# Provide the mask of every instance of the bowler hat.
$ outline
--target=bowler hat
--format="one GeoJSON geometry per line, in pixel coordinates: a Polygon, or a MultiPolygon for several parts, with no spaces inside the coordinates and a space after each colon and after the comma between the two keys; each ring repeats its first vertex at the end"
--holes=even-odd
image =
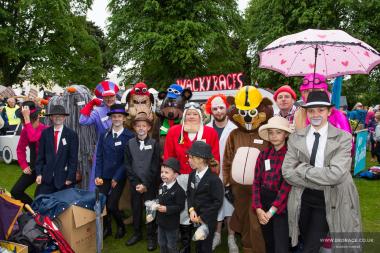
{"type": "Polygon", "coordinates": [[[41,108],[37,106],[36,105],[33,101],[24,101],[21,106],[21,107],[16,110],[15,112],[15,116],[21,119],[23,119],[22,111],[22,107],[27,106],[29,107],[30,113],[30,118],[36,118],[39,113],[41,110],[41,108]]]}
{"type": "Polygon", "coordinates": [[[187,152],[190,155],[206,159],[210,159],[214,157],[213,156],[211,150],[211,146],[203,141],[195,141],[187,152]]]}
{"type": "Polygon", "coordinates": [[[126,116],[130,115],[125,111],[125,104],[113,104],[112,106],[111,104],[110,110],[107,114],[107,116],[109,116],[113,114],[122,114],[126,116]]]}
{"type": "Polygon", "coordinates": [[[171,157],[167,159],[163,162],[163,164],[162,165],[170,168],[175,172],[179,174],[180,174],[180,164],[178,160],[175,158],[171,157]]]}
{"type": "Polygon", "coordinates": [[[47,114],[44,115],[46,116],[59,115],[70,116],[68,115],[70,114],[66,113],[65,108],[61,105],[53,105],[50,109],[49,113],[47,114]]]}
{"type": "Polygon", "coordinates": [[[333,106],[334,105],[330,103],[330,100],[328,94],[324,91],[313,91],[309,93],[308,96],[306,104],[300,106],[306,108],[327,107],[329,107],[329,108],[333,106]]]}

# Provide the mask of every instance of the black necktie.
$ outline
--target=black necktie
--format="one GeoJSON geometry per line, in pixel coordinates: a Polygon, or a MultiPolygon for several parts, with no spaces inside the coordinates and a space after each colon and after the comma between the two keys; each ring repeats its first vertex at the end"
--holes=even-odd
{"type": "Polygon", "coordinates": [[[310,164],[313,166],[315,166],[315,160],[318,148],[319,143],[319,139],[320,135],[318,132],[314,132],[315,139],[314,142],[312,149],[312,152],[310,158],[310,164]]]}
{"type": "Polygon", "coordinates": [[[165,194],[168,190],[168,189],[167,185],[163,185],[162,190],[163,190],[163,194],[165,194]]]}
{"type": "Polygon", "coordinates": [[[114,134],[113,138],[116,139],[117,137],[117,133],[114,133],[114,134]]]}

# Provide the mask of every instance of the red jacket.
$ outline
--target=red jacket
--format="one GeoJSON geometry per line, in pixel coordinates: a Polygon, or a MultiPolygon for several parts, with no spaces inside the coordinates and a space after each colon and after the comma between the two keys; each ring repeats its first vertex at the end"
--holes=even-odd
{"type": "MultiPolygon", "coordinates": [[[[189,140],[187,132],[184,132],[184,143],[179,145],[179,141],[181,133],[182,125],[180,124],[172,127],[169,130],[166,137],[164,149],[164,160],[168,159],[169,157],[173,157],[179,160],[181,168],[180,169],[181,174],[190,174],[192,170],[189,164],[188,160],[188,156],[186,152],[197,139],[195,136],[194,141],[189,140]]],[[[220,162],[218,133],[212,128],[204,125],[203,135],[201,140],[205,140],[207,144],[209,144],[212,148],[212,153],[215,159],[220,162]]]]}

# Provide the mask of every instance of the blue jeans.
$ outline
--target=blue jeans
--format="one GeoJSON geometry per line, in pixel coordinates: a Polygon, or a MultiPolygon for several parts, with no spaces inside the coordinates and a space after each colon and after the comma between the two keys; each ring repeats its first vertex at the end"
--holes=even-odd
{"type": "Polygon", "coordinates": [[[179,229],[170,230],[162,228],[163,227],[158,226],[158,243],[163,252],[167,252],[167,251],[171,252],[175,252],[177,251],[177,247],[178,235],[179,229]]]}

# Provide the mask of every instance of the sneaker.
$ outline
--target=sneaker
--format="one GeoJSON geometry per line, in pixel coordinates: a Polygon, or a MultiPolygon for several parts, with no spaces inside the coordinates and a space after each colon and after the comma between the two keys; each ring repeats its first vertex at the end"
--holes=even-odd
{"type": "Polygon", "coordinates": [[[228,235],[228,243],[229,253],[239,253],[239,250],[235,240],[235,236],[233,235],[228,235]]]}
{"type": "Polygon", "coordinates": [[[221,243],[221,234],[217,232],[215,232],[214,235],[212,247],[213,252],[214,251],[216,247],[220,245],[221,243]]]}

